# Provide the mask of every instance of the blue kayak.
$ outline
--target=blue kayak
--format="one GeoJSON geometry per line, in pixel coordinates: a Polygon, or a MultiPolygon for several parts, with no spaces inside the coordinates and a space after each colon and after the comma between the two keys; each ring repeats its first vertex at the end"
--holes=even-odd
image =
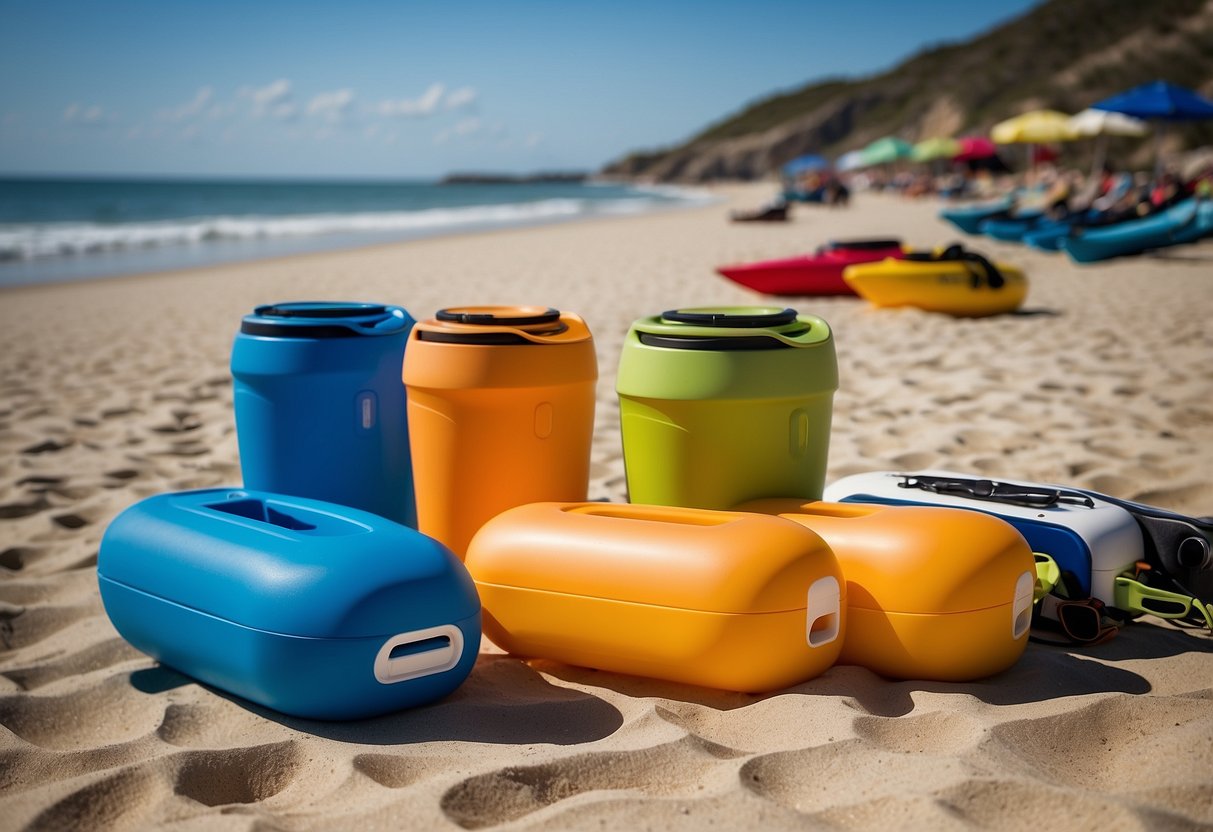
{"type": "Polygon", "coordinates": [[[782,192],[783,201],[790,202],[820,203],[824,201],[825,195],[825,188],[819,188],[812,191],[808,191],[792,189],[787,189],[782,192]]]}
{"type": "Polygon", "coordinates": [[[1011,208],[1012,202],[1008,197],[996,202],[945,209],[939,213],[940,218],[949,222],[965,233],[972,234],[979,234],[981,222],[1006,214],[1011,208]]]}
{"type": "Polygon", "coordinates": [[[1205,199],[1197,199],[1196,217],[1191,224],[1179,230],[1174,237],[1177,244],[1196,242],[1201,239],[1213,236],[1213,200],[1205,199]]]}
{"type": "Polygon", "coordinates": [[[1026,234],[1044,224],[1051,223],[1041,211],[1032,210],[1020,212],[1014,215],[1005,217],[997,217],[984,220],[979,223],[980,232],[992,238],[1010,242],[1021,242],[1026,234]]]}
{"type": "Polygon", "coordinates": [[[1074,229],[1072,233],[1062,239],[1061,244],[1074,261],[1081,263],[1094,262],[1115,257],[1140,253],[1147,250],[1165,247],[1191,238],[1200,233],[1201,224],[1197,220],[1197,199],[1188,199],[1156,214],[1103,227],[1098,226],[1074,229]]]}
{"type": "Polygon", "coordinates": [[[1074,225],[1074,220],[1066,219],[1042,224],[1024,234],[1023,241],[1026,245],[1042,250],[1051,251],[1062,251],[1062,241],[1069,236],[1074,225]]]}

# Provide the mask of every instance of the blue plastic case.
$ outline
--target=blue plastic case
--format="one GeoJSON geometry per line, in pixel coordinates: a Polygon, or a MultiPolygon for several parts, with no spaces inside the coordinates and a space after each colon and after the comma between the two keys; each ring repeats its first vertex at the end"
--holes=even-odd
{"type": "Polygon", "coordinates": [[[409,526],[417,527],[406,411],[406,395],[401,376],[404,353],[414,321],[402,307],[344,302],[293,302],[261,306],[243,319],[231,351],[234,409],[243,479],[245,488],[314,498],[370,511],[409,526]]]}
{"type": "Polygon", "coordinates": [[[111,523],[102,540],[97,570],[103,604],[116,629],[132,645],[170,666],[211,685],[287,714],[318,719],[354,719],[427,703],[454,690],[472,670],[480,644],[480,604],[475,587],[463,565],[443,545],[413,530],[370,513],[319,501],[244,490],[217,489],[153,496],[125,510],[111,523]]]}

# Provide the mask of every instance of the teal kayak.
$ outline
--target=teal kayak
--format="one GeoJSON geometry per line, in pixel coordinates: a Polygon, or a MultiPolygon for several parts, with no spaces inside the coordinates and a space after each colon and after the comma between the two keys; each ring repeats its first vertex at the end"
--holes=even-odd
{"type": "Polygon", "coordinates": [[[1213,236],[1213,200],[1205,199],[1198,199],[1195,220],[1190,224],[1177,232],[1175,241],[1177,244],[1194,242],[1207,237],[1213,236]]]}
{"type": "Polygon", "coordinates": [[[980,228],[982,222],[997,217],[1006,216],[1012,207],[1012,199],[1005,198],[996,202],[985,203],[946,209],[940,212],[939,217],[951,223],[963,232],[976,235],[981,233],[980,228]]]}
{"type": "Polygon", "coordinates": [[[1061,244],[1074,261],[1081,263],[1095,262],[1116,257],[1140,253],[1147,250],[1161,248],[1186,241],[1199,231],[1197,199],[1188,199],[1156,214],[1134,220],[1129,220],[1104,227],[1074,228],[1070,236],[1062,238],[1061,244]]]}

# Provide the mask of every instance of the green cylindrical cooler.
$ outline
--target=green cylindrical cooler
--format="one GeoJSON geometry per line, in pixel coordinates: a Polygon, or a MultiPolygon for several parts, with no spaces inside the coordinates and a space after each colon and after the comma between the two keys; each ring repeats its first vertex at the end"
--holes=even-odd
{"type": "Polygon", "coordinates": [[[725,510],[749,499],[794,495],[814,500],[822,498],[834,393],[838,386],[837,364],[830,326],[821,318],[778,307],[711,307],[674,310],[635,321],[625,340],[617,379],[627,483],[630,502],[725,510]]]}

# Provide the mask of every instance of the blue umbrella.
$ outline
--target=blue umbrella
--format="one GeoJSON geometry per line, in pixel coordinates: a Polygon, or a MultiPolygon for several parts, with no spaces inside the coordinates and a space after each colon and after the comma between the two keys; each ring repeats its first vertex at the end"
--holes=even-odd
{"type": "Polygon", "coordinates": [[[830,162],[821,156],[813,154],[807,154],[794,159],[783,166],[782,170],[785,175],[795,175],[807,172],[826,169],[830,167],[830,162]]]}
{"type": "Polygon", "coordinates": [[[1142,119],[1176,121],[1213,119],[1213,103],[1189,89],[1163,81],[1154,81],[1115,95],[1092,105],[1093,109],[1112,111],[1142,119]]]}
{"type": "MultiPolygon", "coordinates": [[[[1189,89],[1160,80],[1141,85],[1093,104],[1092,109],[1111,111],[1151,121],[1187,121],[1213,119],[1213,103],[1189,89]]],[[[1155,173],[1156,177],[1161,173],[1163,162],[1161,151],[1163,129],[1155,130],[1156,146],[1156,156],[1155,173]]]]}

